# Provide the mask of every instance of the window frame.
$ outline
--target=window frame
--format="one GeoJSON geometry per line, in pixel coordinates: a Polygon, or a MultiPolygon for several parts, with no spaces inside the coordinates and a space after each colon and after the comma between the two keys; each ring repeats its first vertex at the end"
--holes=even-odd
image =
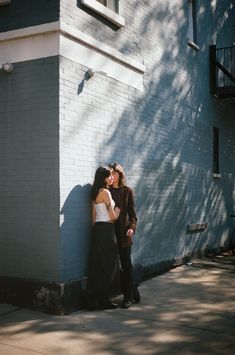
{"type": "Polygon", "coordinates": [[[220,170],[220,151],[220,147],[219,140],[220,142],[219,135],[219,128],[217,127],[213,127],[213,176],[218,178],[221,177],[220,170]]]}
{"type": "Polygon", "coordinates": [[[107,2],[107,0],[100,0],[102,1],[99,0],[95,0],[101,3],[101,4],[103,3],[101,1],[105,2],[106,4],[103,4],[105,6],[107,6],[107,2]]]}
{"type": "Polygon", "coordinates": [[[112,0],[107,0],[107,6],[103,5],[103,4],[96,0],[81,0],[81,4],[89,8],[100,15],[107,19],[111,22],[115,24],[116,26],[120,28],[125,26],[125,20],[118,12],[119,12],[119,8],[118,3],[115,5],[117,12],[116,12],[113,10],[109,8],[109,1],[114,1],[112,0]]]}
{"type": "Polygon", "coordinates": [[[102,4],[106,7],[118,14],[119,14],[119,0],[95,0],[102,4]],[[102,3],[105,2],[105,4],[102,3]]]}
{"type": "Polygon", "coordinates": [[[198,46],[197,33],[197,5],[196,0],[188,0],[188,45],[192,48],[198,51],[201,48],[198,46]]]}

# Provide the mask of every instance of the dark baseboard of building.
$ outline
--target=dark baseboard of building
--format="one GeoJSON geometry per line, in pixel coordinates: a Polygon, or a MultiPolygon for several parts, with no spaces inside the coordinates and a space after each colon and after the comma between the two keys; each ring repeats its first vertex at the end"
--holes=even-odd
{"type": "Polygon", "coordinates": [[[18,278],[0,277],[0,303],[6,303],[25,308],[41,311],[47,313],[58,315],[65,315],[84,307],[84,297],[83,282],[82,280],[78,280],[66,283],[60,283],[18,278]]]}
{"type": "Polygon", "coordinates": [[[162,274],[171,270],[172,269],[182,265],[188,262],[191,259],[188,257],[184,257],[182,258],[174,259],[170,260],[162,261],[153,265],[149,266],[144,268],[143,271],[142,279],[143,281],[148,279],[162,274]]]}
{"type": "MultiPolygon", "coordinates": [[[[0,303],[4,303],[11,304],[16,306],[35,310],[57,315],[65,315],[77,310],[84,308],[86,300],[85,293],[85,289],[86,279],[82,280],[80,279],[65,283],[60,283],[37,280],[18,278],[4,277],[0,277],[0,303]]],[[[173,268],[182,264],[188,260],[185,259],[174,260],[166,261],[158,263],[149,267],[144,267],[141,265],[134,265],[134,281],[136,285],[139,285],[142,281],[168,271],[173,268]]],[[[118,295],[118,292],[114,290],[114,295],[118,295]]]]}
{"type": "Polygon", "coordinates": [[[205,256],[209,258],[213,257],[220,254],[220,253],[232,251],[231,252],[234,256],[235,252],[235,237],[230,243],[222,247],[222,246],[220,247],[207,249],[205,252],[205,256]]]}

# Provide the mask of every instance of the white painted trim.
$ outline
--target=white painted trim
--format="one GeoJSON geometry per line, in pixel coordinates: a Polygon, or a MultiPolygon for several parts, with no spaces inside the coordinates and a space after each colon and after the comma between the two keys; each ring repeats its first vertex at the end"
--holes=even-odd
{"type": "Polygon", "coordinates": [[[0,42],[4,41],[26,37],[28,37],[36,35],[43,34],[54,31],[59,31],[60,29],[60,23],[61,22],[58,21],[50,23],[34,26],[32,26],[16,30],[8,31],[0,33],[0,42]]]}
{"type": "Polygon", "coordinates": [[[94,11],[107,19],[119,27],[121,27],[125,26],[125,19],[121,16],[113,11],[102,4],[95,0],[81,0],[81,5],[82,3],[85,7],[86,6],[94,11]]]}
{"type": "MultiPolygon", "coordinates": [[[[115,61],[115,63],[111,57],[105,56],[102,52],[94,51],[93,47],[84,46],[82,43],[76,42],[74,40],[63,35],[60,35],[60,55],[65,57],[75,62],[78,62],[83,65],[89,68],[92,68],[94,72],[100,72],[121,82],[131,86],[143,92],[143,74],[134,70],[133,70],[120,62],[115,61]]],[[[91,79],[91,80],[95,80],[95,76],[91,79]]]]}
{"type": "Polygon", "coordinates": [[[189,41],[188,40],[188,45],[193,49],[197,51],[201,50],[200,49],[200,48],[196,43],[189,41]]]}
{"type": "Polygon", "coordinates": [[[99,51],[105,54],[110,57],[111,57],[140,72],[145,73],[146,69],[145,65],[144,65],[125,55],[124,55],[118,51],[107,45],[85,34],[85,33],[78,30],[64,23],[61,23],[61,32],[72,37],[76,40],[86,44],[94,49],[99,51]]]}
{"type": "Polygon", "coordinates": [[[12,63],[48,57],[57,55],[61,55],[76,62],[91,68],[96,71],[100,71],[104,72],[109,76],[126,84],[143,91],[143,74],[147,68],[142,64],[112,48],[102,43],[64,23],[55,22],[42,25],[35,26],[17,30],[0,33],[0,65],[7,62],[12,63]]]}
{"type": "Polygon", "coordinates": [[[17,39],[25,37],[29,37],[47,33],[55,31],[60,31],[64,34],[70,36],[76,40],[81,42],[93,48],[94,49],[102,52],[108,56],[113,58],[119,61],[128,66],[132,67],[133,69],[143,73],[146,71],[146,66],[142,64],[131,58],[125,55],[113,48],[100,42],[80,31],[62,22],[57,21],[57,22],[50,23],[34,26],[16,30],[0,33],[0,41],[7,41],[13,39],[17,39]]]}
{"type": "Polygon", "coordinates": [[[188,0],[188,42],[193,42],[194,33],[193,32],[193,9],[192,0],[188,0]]]}
{"type": "Polygon", "coordinates": [[[200,48],[194,41],[195,33],[194,34],[193,21],[193,1],[196,1],[194,0],[188,0],[188,45],[193,49],[199,52],[200,48]]]}
{"type": "Polygon", "coordinates": [[[216,178],[220,179],[221,178],[221,174],[217,173],[213,173],[213,178],[216,178]]]}
{"type": "Polygon", "coordinates": [[[37,35],[29,36],[13,39],[6,41],[0,41],[0,64],[9,63],[14,63],[48,57],[58,55],[59,53],[59,37],[58,33],[53,31],[53,32],[42,34],[37,35]]]}
{"type": "Polygon", "coordinates": [[[12,1],[10,0],[0,0],[0,6],[6,5],[10,3],[12,1]]]}

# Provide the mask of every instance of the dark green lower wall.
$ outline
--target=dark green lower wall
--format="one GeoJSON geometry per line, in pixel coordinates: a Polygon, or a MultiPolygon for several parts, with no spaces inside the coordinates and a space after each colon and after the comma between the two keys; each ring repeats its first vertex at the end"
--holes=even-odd
{"type": "Polygon", "coordinates": [[[41,24],[48,23],[59,20],[59,12],[60,0],[24,0],[16,1],[18,0],[13,0],[8,4],[0,7],[0,32],[10,31],[13,30],[41,24]]]}

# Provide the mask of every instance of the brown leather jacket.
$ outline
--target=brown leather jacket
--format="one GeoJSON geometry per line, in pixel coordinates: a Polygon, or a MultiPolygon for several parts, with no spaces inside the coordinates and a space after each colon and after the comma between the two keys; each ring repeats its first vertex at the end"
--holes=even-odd
{"type": "Polygon", "coordinates": [[[126,232],[130,227],[135,233],[137,223],[137,219],[135,210],[134,205],[134,199],[133,192],[131,188],[127,186],[123,186],[117,188],[111,187],[110,190],[111,194],[116,206],[120,207],[120,214],[119,218],[115,223],[115,232],[117,240],[119,246],[124,247],[128,247],[132,245],[132,236],[126,236],[126,232]]]}

